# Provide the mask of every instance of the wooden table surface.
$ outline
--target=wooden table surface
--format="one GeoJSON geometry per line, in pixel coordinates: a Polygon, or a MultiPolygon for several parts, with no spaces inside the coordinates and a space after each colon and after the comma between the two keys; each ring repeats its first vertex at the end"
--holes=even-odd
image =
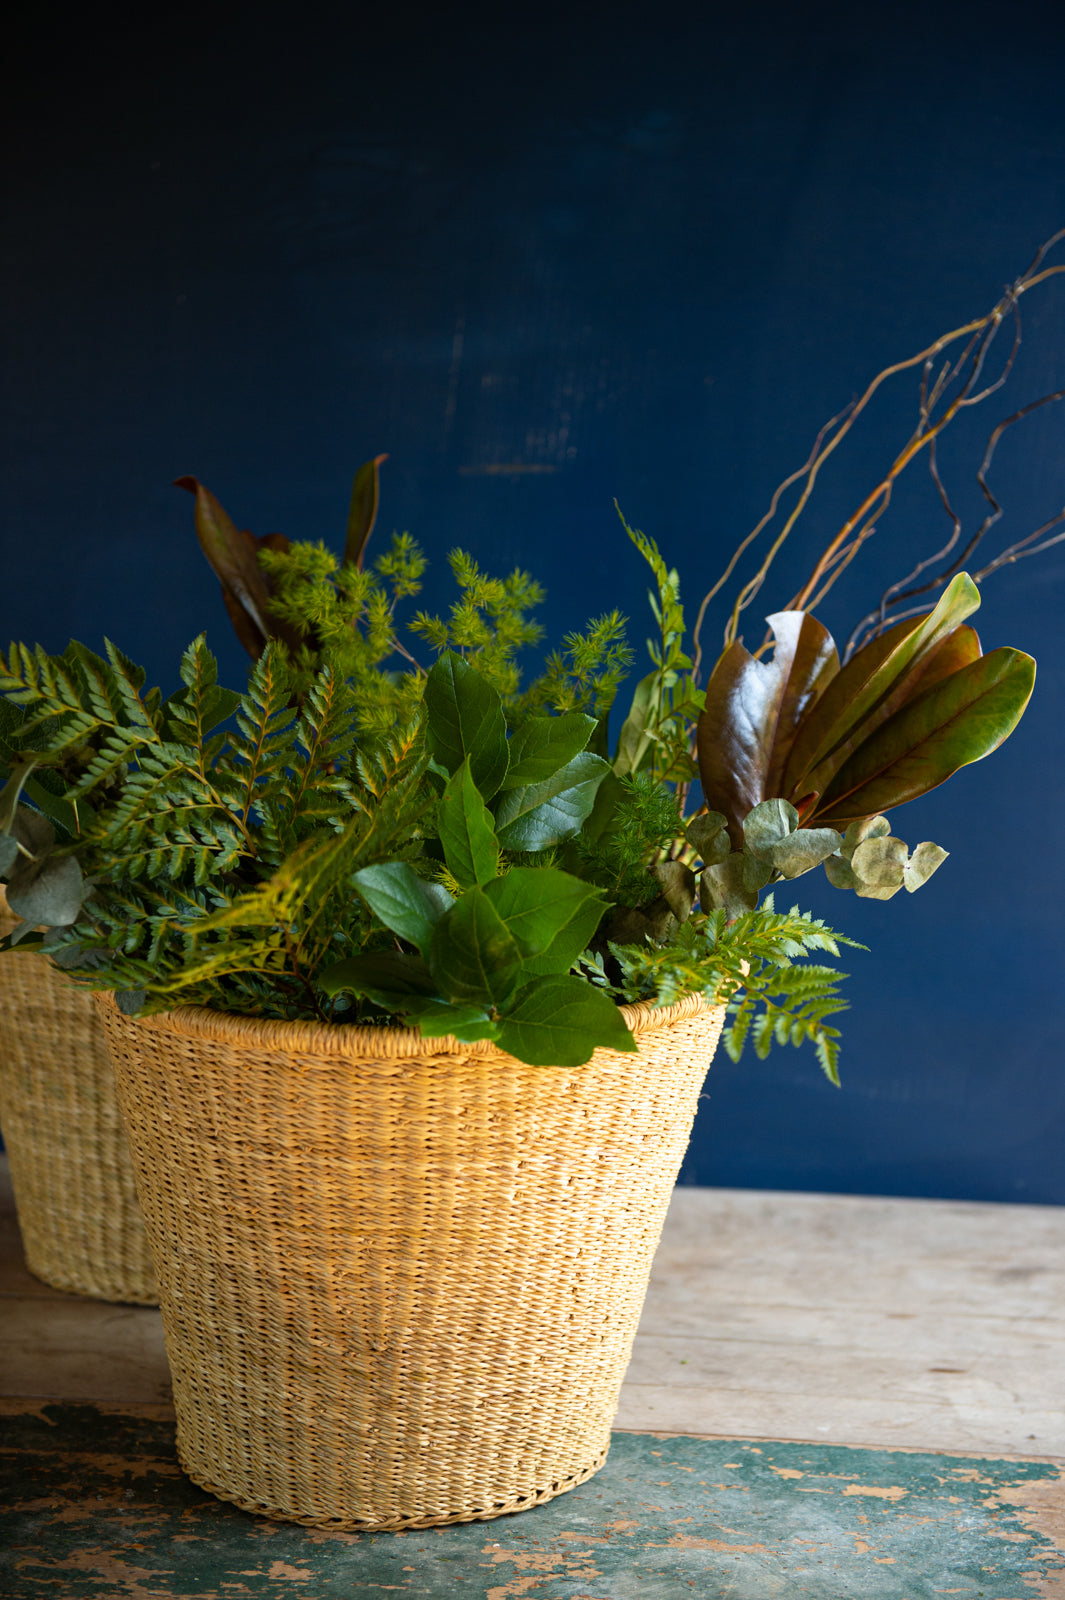
{"type": "MultiPolygon", "coordinates": [[[[1028,1536],[1065,1552],[1065,1212],[1065,1208],[1036,1207],[680,1188],[671,1206],[618,1415],[618,1431],[695,1438],[684,1449],[709,1452],[684,1471],[722,1474],[711,1440],[747,1441],[724,1451],[730,1473],[746,1460],[802,1493],[805,1473],[850,1480],[846,1494],[904,1498],[884,1463],[914,1451],[913,1471],[943,1455],[938,1481],[995,1483],[983,1507],[1010,1505],[1012,1540],[1028,1536]],[[862,1450],[881,1486],[862,1490],[862,1450]]],[[[50,1290],[23,1266],[5,1168],[0,1173],[0,1399],[6,1415],[56,1420],[55,1403],[96,1405],[100,1413],[164,1427],[170,1414],[168,1376],[158,1311],[89,1301],[50,1290]]],[[[1005,1570],[987,1587],[937,1587],[936,1576],[906,1579],[893,1554],[880,1556],[879,1575],[866,1587],[848,1567],[839,1589],[760,1577],[705,1592],[761,1600],[762,1594],[829,1595],[1065,1595],[1065,1574],[1052,1564],[1008,1587],[1005,1570]]],[[[603,1600],[638,1594],[673,1599],[671,1588],[632,1584],[607,1566],[591,1589],[535,1584],[456,1588],[454,1592],[555,1600],[583,1594],[603,1600]]],[[[631,1450],[657,1460],[672,1453],[661,1441],[632,1439],[631,1450]]],[[[107,1589],[106,1595],[178,1593],[144,1585],[107,1589]]],[[[404,1579],[413,1594],[452,1593],[440,1578],[426,1588],[404,1579]]],[[[223,1593],[230,1585],[181,1589],[181,1594],[223,1593]]],[[[727,1539],[702,1541],[706,1548],[732,1549],[727,1539]]],[[[291,1593],[312,1593],[297,1573],[291,1593]]],[[[480,1545],[499,1550],[486,1533],[480,1524],[480,1545]]],[[[702,1586],[704,1574],[676,1590],[702,1586]]],[[[554,1505],[577,1504],[578,1491],[554,1505]]]]}

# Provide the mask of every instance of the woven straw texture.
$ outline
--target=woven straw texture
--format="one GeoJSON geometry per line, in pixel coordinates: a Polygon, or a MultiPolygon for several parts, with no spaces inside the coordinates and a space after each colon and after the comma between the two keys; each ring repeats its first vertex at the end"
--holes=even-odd
{"type": "Polygon", "coordinates": [[[390,1530],[488,1518],[538,1504],[588,1478],[602,1464],[656,1245],[724,1014],[692,997],[667,1010],[625,1009],[641,1045],[638,1055],[601,1050],[580,1068],[529,1068],[487,1044],[423,1039],[413,1031],[254,1021],[188,1008],[135,1022],[100,996],[156,1266],[176,1403],[181,1464],[195,1483],[247,1510],[309,1525],[390,1530]]]}
{"type": "MultiPolygon", "coordinates": [[[[116,1098],[113,1070],[91,996],[68,982],[46,958],[26,953],[0,955],[0,1124],[8,1154],[19,1222],[28,1269],[53,1287],[113,1302],[158,1303],[154,1274],[137,1196],[129,1149],[116,1098]]],[[[15,924],[0,892],[0,935],[15,924]]]]}

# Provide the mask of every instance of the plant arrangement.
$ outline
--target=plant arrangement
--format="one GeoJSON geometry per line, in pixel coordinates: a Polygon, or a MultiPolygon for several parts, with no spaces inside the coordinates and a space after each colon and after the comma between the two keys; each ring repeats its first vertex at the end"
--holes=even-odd
{"type": "MultiPolygon", "coordinates": [[[[939,475],[935,442],[951,421],[1010,376],[1020,332],[996,377],[987,376],[993,342],[1031,288],[1063,268],[1043,266],[1047,246],[989,312],[879,375],[853,405],[827,425],[703,601],[689,642],[677,574],[646,534],[626,529],[653,574],[651,664],[612,739],[610,711],[633,660],[619,613],[609,610],[565,642],[523,686],[521,656],[542,637],[534,614],[543,592],[526,572],[491,578],[462,550],[449,558],[459,594],[446,617],[416,611],[401,629],[400,606],[418,596],[426,560],[406,533],[368,565],[382,456],[356,474],[342,559],[319,544],[244,533],[196,479],[177,480],[195,496],[195,529],[253,665],[243,693],[222,688],[203,636],[186,650],[174,694],[145,689],[145,674],[109,643],[103,656],[75,642],[59,655],[16,644],[0,660],[0,874],[20,924],[6,944],[45,950],[80,983],[113,990],[127,1015],[190,1004],[262,1017],[413,1026],[425,1036],[492,1041],[527,1064],[579,1065],[599,1046],[635,1049],[618,1003],[668,1004],[686,992],[730,1005],[729,1053],[812,1040],[824,1071],[837,1082],[839,971],[815,958],[852,942],[800,909],[777,910],[776,887],[822,865],[834,886],[880,900],[924,885],[947,853],[929,840],[908,848],[886,815],[997,748],[1017,725],[1033,689],[1035,662],[1016,648],[983,649],[970,620],[981,598],[965,566],[999,514],[986,475],[1002,432],[1057,393],[1023,407],[993,432],[978,475],[991,509],[967,539],[939,475]],[[820,471],[887,377],[910,368],[921,373],[916,429],[752,651],[739,626],[809,501],[820,471]],[[953,526],[948,541],[861,620],[842,654],[812,611],[883,518],[899,473],[922,454],[953,526]],[[702,681],[707,610],[762,537],[769,544],[753,575],[737,587],[717,661],[702,681]]],[[[1057,517],[986,564],[976,578],[1062,539],[1057,517]]]]}

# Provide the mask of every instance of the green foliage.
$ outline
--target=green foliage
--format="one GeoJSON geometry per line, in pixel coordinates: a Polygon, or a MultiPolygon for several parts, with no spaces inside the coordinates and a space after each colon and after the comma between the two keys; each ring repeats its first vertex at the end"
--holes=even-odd
{"type": "Polygon", "coordinates": [[[684,650],[685,623],[680,598],[680,582],[676,570],[668,568],[655,542],[639,530],[631,529],[618,510],[627,534],[653,571],[657,587],[647,595],[659,630],[659,638],[646,641],[654,669],[636,688],[630,710],[620,733],[613,768],[620,777],[648,768],[652,778],[685,784],[695,775],[696,767],[690,751],[692,723],[703,707],[703,695],[691,677],[691,660],[684,650]]]}
{"type": "Polygon", "coordinates": [[[727,1002],[733,1020],[723,1038],[732,1059],[738,1060],[749,1034],[758,1056],[764,1059],[773,1041],[798,1045],[808,1040],[814,1044],[822,1068],[833,1083],[838,1085],[839,1032],[825,1020],[847,1006],[838,996],[838,982],[847,975],[822,965],[798,962],[812,951],[825,951],[838,958],[840,944],[864,948],[795,907],[788,913],[776,913],[771,894],[760,909],[744,911],[730,921],[724,909],[695,915],[681,925],[669,944],[610,945],[610,951],[621,973],[620,981],[611,982],[602,956],[585,967],[589,977],[620,999],[668,1005],[690,992],[702,993],[710,1003],[727,1002]]]}
{"type": "Polygon", "coordinates": [[[520,670],[515,659],[520,650],[538,642],[544,629],[527,614],[544,600],[544,590],[527,574],[517,568],[506,580],[486,576],[469,553],[455,548],[448,559],[461,594],[446,619],[420,611],[411,622],[410,631],[424,638],[439,655],[452,650],[476,665],[479,676],[506,699],[515,698],[520,688],[520,670]]]}

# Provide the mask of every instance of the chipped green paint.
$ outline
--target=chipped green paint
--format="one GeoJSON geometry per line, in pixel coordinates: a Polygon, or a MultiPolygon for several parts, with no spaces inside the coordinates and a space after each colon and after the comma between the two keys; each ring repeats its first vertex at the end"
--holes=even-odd
{"type": "Polygon", "coordinates": [[[688,1593],[706,1600],[924,1600],[951,1594],[962,1600],[1030,1600],[1049,1591],[1038,1580],[1065,1571],[1065,1558],[1050,1539],[1026,1526],[1015,1502],[1065,1481],[1060,1468],[1043,1463],[803,1445],[616,1434],[608,1464],[596,1478],[542,1508],[490,1522],[401,1534],[362,1535],[312,1531],[248,1516],[195,1489],[177,1468],[171,1422],[89,1406],[49,1405],[2,1419],[3,1509],[0,1513],[0,1595],[12,1600],[326,1600],[360,1595],[479,1600],[679,1600],[688,1593]]]}

